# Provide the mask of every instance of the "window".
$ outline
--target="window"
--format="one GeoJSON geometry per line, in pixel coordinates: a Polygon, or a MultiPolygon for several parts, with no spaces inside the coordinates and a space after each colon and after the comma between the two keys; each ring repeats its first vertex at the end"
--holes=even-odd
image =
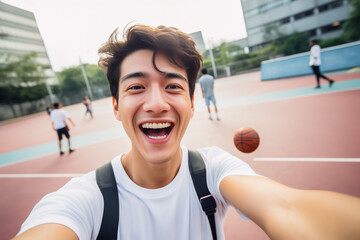
{"type": "Polygon", "coordinates": [[[343,0],[335,0],[337,1],[330,2],[330,3],[319,6],[319,8],[318,8],[320,13],[323,12],[336,8],[341,7],[343,4],[343,0]]]}
{"type": "Polygon", "coordinates": [[[26,26],[37,27],[37,25],[35,19],[31,19],[21,16],[16,15],[11,13],[0,11],[0,19],[3,20],[10,22],[14,22],[14,23],[26,25],[26,26]]]}
{"type": "Polygon", "coordinates": [[[246,18],[257,15],[258,13],[258,9],[256,8],[257,9],[253,9],[248,11],[244,13],[244,15],[246,18]]]}
{"type": "Polygon", "coordinates": [[[311,9],[297,14],[295,15],[294,16],[295,21],[297,20],[301,20],[299,19],[305,18],[314,14],[313,9],[311,9]]]}
{"type": "Polygon", "coordinates": [[[290,17],[287,17],[279,20],[279,24],[282,25],[286,24],[290,22],[290,17]]]}
{"type": "Polygon", "coordinates": [[[244,14],[246,18],[249,17],[254,16],[259,14],[264,13],[270,10],[281,6],[285,4],[286,4],[291,1],[296,1],[294,0],[271,0],[273,1],[262,5],[254,9],[248,11],[244,13],[244,14]]]}
{"type": "Polygon", "coordinates": [[[249,29],[248,29],[247,33],[249,34],[247,35],[254,35],[262,32],[263,31],[263,27],[261,26],[257,27],[249,29]]]}
{"type": "Polygon", "coordinates": [[[344,22],[334,22],[334,23],[321,27],[321,32],[323,33],[327,33],[333,31],[340,30],[343,23],[344,22]]]}
{"type": "Polygon", "coordinates": [[[309,30],[308,33],[309,36],[312,37],[316,36],[316,29],[312,29],[314,30],[309,30]]]}

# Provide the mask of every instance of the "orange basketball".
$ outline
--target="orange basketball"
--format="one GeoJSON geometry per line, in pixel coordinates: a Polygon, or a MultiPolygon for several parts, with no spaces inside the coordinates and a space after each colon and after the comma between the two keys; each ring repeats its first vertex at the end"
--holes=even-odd
{"type": "Polygon", "coordinates": [[[249,127],[243,127],[236,131],[234,137],[234,143],[237,149],[242,152],[245,153],[250,153],[256,150],[259,145],[260,141],[259,135],[258,134],[253,128],[249,127]]]}

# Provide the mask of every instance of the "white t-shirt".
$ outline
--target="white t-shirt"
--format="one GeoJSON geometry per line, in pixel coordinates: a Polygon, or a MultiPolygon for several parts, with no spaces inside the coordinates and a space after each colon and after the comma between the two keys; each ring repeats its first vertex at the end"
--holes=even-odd
{"type": "Polygon", "coordinates": [[[321,57],[320,52],[321,54],[321,50],[319,46],[319,45],[315,45],[311,47],[310,54],[310,58],[309,65],[312,66],[320,66],[321,64],[321,57]]]}
{"type": "Polygon", "coordinates": [[[55,109],[51,111],[51,116],[50,114],[51,119],[54,124],[55,129],[60,129],[65,127],[66,125],[65,121],[68,117],[68,113],[65,110],[61,109],[55,109]]]}
{"type": "MultiPolygon", "coordinates": [[[[197,240],[207,240],[212,239],[210,226],[206,215],[202,210],[193,185],[188,167],[188,151],[186,147],[182,147],[183,155],[181,166],[175,178],[165,187],[157,189],[145,189],[135,184],[127,175],[121,163],[120,156],[115,157],[111,162],[114,170],[118,188],[120,205],[119,206],[120,216],[118,234],[118,239],[127,240],[170,240],[182,240],[186,239],[197,240]]],[[[103,198],[96,184],[95,172],[93,171],[81,177],[72,179],[63,187],[56,192],[48,194],[36,205],[27,219],[23,224],[19,234],[35,226],[46,223],[56,223],[64,225],[73,230],[81,240],[96,239],[99,231],[103,212],[103,198]]],[[[217,147],[199,149],[206,165],[208,189],[214,197],[217,203],[216,220],[217,235],[219,240],[224,239],[223,226],[223,221],[229,205],[220,194],[219,185],[223,178],[230,175],[258,175],[244,162],[217,147]]]]}

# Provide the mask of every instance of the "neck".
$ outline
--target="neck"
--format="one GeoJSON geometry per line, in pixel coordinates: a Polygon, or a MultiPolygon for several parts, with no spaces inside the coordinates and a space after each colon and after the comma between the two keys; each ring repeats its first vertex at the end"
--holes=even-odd
{"type": "Polygon", "coordinates": [[[182,155],[182,151],[180,146],[174,155],[170,159],[165,159],[159,163],[154,163],[147,161],[138,153],[132,150],[128,153],[123,156],[121,160],[126,173],[133,182],[138,185],[144,188],[153,189],[159,188],[163,187],[167,185],[174,179],[178,172],[181,165],[182,155]]]}

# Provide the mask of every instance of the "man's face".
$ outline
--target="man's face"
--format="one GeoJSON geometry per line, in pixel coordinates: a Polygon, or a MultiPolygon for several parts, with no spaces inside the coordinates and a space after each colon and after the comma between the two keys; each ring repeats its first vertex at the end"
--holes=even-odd
{"type": "Polygon", "coordinates": [[[118,102],[114,101],[114,112],[117,119],[122,122],[124,128],[132,143],[132,151],[135,155],[140,156],[146,161],[154,163],[161,163],[168,160],[173,157],[179,152],[180,142],[184,134],[190,119],[193,115],[194,111],[194,107],[189,95],[189,88],[187,74],[185,70],[169,62],[167,58],[162,53],[157,53],[155,60],[156,65],[163,73],[155,70],[152,62],[153,51],[149,50],[139,50],[125,57],[121,65],[118,98],[118,102]]]}

